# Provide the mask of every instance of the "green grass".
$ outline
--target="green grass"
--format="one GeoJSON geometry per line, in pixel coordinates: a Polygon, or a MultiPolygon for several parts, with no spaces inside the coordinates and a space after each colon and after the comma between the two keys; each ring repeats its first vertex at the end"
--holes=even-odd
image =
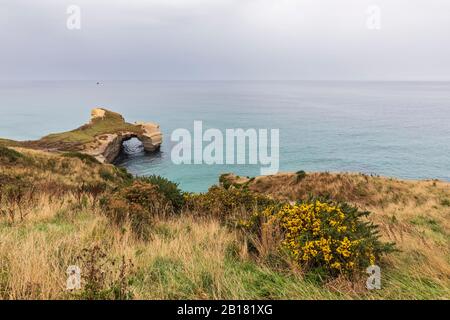
{"type": "Polygon", "coordinates": [[[428,277],[423,277],[403,271],[397,270],[389,270],[389,271],[382,273],[382,286],[381,290],[371,291],[370,296],[375,299],[412,299],[416,300],[427,299],[437,299],[450,296],[450,289],[445,284],[436,282],[435,280],[428,277]]]}
{"type": "Polygon", "coordinates": [[[57,142],[68,143],[76,143],[85,144],[93,141],[95,137],[104,134],[114,133],[122,131],[127,131],[139,133],[142,132],[140,128],[132,124],[126,123],[120,115],[114,112],[106,111],[105,117],[96,119],[91,123],[85,125],[77,129],[70,131],[61,133],[51,134],[42,138],[39,142],[44,143],[53,143],[57,142]]]}
{"type": "Polygon", "coordinates": [[[427,228],[436,233],[440,233],[440,234],[444,233],[444,231],[442,227],[439,223],[439,222],[432,218],[424,216],[418,216],[411,220],[411,223],[415,225],[420,226],[427,228]]]}

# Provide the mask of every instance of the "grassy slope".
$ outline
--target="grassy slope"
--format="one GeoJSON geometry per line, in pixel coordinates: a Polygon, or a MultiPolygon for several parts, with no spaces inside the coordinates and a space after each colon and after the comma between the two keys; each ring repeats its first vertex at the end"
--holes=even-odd
{"type": "MultiPolygon", "coordinates": [[[[112,166],[107,166],[35,151],[18,149],[24,156],[12,162],[0,152],[0,182],[3,186],[16,184],[20,181],[38,184],[40,191],[38,202],[32,206],[25,206],[26,219],[12,223],[7,217],[0,217],[0,298],[27,298],[48,299],[65,298],[66,267],[74,263],[81,250],[96,243],[107,249],[111,257],[125,256],[133,260],[135,273],[131,285],[135,298],[150,299],[178,298],[197,299],[207,298],[240,299],[320,299],[343,298],[347,299],[410,298],[450,298],[448,224],[450,208],[445,200],[450,199],[449,185],[444,183],[422,182],[412,183],[353,175],[334,176],[334,187],[344,180],[346,186],[358,185],[363,180],[367,194],[360,193],[358,199],[377,211],[374,218],[381,223],[384,237],[395,240],[402,251],[389,258],[389,265],[383,271],[383,290],[368,293],[364,288],[364,279],[353,284],[341,279],[323,285],[301,276],[274,271],[250,259],[234,232],[222,226],[214,219],[195,219],[187,212],[180,217],[157,219],[153,238],[148,242],[137,241],[128,230],[111,227],[91,197],[81,206],[77,206],[77,188],[83,183],[106,183],[112,186],[123,181],[126,176],[112,166]],[[382,204],[377,199],[382,200],[384,196],[373,196],[372,189],[381,190],[389,200],[382,204]],[[54,196],[51,186],[57,184],[57,190],[73,190],[54,196]],[[392,201],[398,197],[400,202],[392,201]]],[[[330,182],[320,175],[310,175],[303,183],[316,181],[314,192],[330,187],[330,182]]],[[[273,188],[283,192],[281,186],[275,187],[279,181],[262,181],[268,193],[273,188]]],[[[284,191],[297,190],[297,181],[284,191]]]]}
{"type": "Polygon", "coordinates": [[[20,142],[8,139],[6,139],[0,138],[0,146],[9,146],[13,147],[21,145],[20,144],[20,142]]]}

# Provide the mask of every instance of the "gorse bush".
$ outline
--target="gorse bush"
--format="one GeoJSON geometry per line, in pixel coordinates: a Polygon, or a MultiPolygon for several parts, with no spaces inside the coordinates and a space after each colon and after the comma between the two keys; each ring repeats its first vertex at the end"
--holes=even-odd
{"type": "Polygon", "coordinates": [[[100,202],[104,210],[105,214],[111,222],[118,226],[122,226],[129,223],[134,234],[141,239],[148,239],[153,223],[153,218],[158,215],[167,215],[174,211],[172,206],[158,190],[157,186],[140,181],[135,181],[129,186],[123,188],[109,196],[102,198],[100,202]]]}
{"type": "Polygon", "coordinates": [[[230,188],[232,184],[231,183],[228,179],[229,174],[221,174],[219,178],[219,182],[222,187],[226,189],[230,188]]]}
{"type": "Polygon", "coordinates": [[[129,203],[134,204],[140,205],[156,213],[158,209],[164,208],[170,205],[164,195],[159,191],[158,187],[152,184],[141,181],[134,181],[132,185],[121,189],[118,195],[129,203]]]}
{"type": "Polygon", "coordinates": [[[379,239],[377,227],[371,223],[363,221],[362,218],[368,216],[369,212],[362,212],[346,204],[338,204],[317,200],[293,204],[288,204],[269,207],[256,213],[249,219],[241,222],[241,226],[250,236],[250,240],[268,241],[262,238],[269,236],[278,240],[276,249],[288,254],[290,258],[297,266],[305,270],[315,270],[327,275],[354,274],[373,264],[379,263],[381,256],[393,250],[393,245],[382,243],[379,239]]]}
{"type": "Polygon", "coordinates": [[[149,183],[158,187],[158,191],[163,194],[166,199],[171,202],[172,205],[176,211],[181,210],[184,204],[184,199],[183,192],[179,189],[178,184],[171,181],[163,177],[156,175],[151,175],[151,176],[140,178],[139,179],[144,182],[149,183]]]}
{"type": "Polygon", "coordinates": [[[299,170],[301,171],[297,171],[296,174],[296,181],[297,183],[303,180],[307,175],[305,171],[303,170],[299,170]]]}
{"type": "Polygon", "coordinates": [[[219,217],[223,220],[227,220],[236,214],[243,215],[249,214],[256,210],[259,210],[276,203],[275,201],[263,195],[255,193],[245,188],[241,189],[231,188],[227,189],[213,185],[206,193],[196,194],[186,194],[185,197],[187,207],[193,212],[200,214],[219,217]]]}

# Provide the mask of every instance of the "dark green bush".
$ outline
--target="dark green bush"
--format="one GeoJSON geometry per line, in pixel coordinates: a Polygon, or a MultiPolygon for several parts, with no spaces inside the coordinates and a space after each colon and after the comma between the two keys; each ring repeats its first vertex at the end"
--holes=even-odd
{"type": "Polygon", "coordinates": [[[153,224],[153,218],[158,215],[168,215],[172,213],[173,209],[170,203],[159,191],[157,186],[141,181],[135,181],[131,185],[120,189],[111,195],[101,199],[100,203],[104,210],[105,214],[112,223],[118,226],[122,226],[127,223],[129,223],[134,234],[139,238],[144,240],[148,240],[153,224]]]}
{"type": "Polygon", "coordinates": [[[156,175],[152,175],[147,177],[139,178],[142,181],[149,183],[158,187],[158,191],[163,194],[166,199],[171,202],[172,205],[175,210],[178,211],[183,207],[184,203],[184,199],[183,192],[179,189],[178,184],[171,181],[163,177],[156,175]]]}
{"type": "Polygon", "coordinates": [[[307,175],[305,171],[301,170],[299,171],[297,171],[296,174],[296,178],[297,182],[299,182],[303,180],[306,176],[307,175]]]}
{"type": "Polygon", "coordinates": [[[231,183],[228,179],[229,174],[221,174],[219,178],[219,182],[222,187],[226,189],[228,189],[230,188],[232,184],[231,183]]]}
{"type": "Polygon", "coordinates": [[[239,189],[235,188],[226,189],[218,186],[214,186],[209,189],[207,193],[195,194],[186,194],[187,207],[196,214],[211,215],[218,217],[223,220],[228,220],[236,215],[246,215],[256,210],[262,209],[275,203],[275,201],[263,195],[251,191],[246,188],[239,189]]]}

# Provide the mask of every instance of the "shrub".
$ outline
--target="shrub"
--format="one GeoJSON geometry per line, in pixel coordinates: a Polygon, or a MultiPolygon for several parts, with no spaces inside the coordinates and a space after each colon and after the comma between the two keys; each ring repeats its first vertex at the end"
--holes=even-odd
{"type": "Polygon", "coordinates": [[[0,217],[5,216],[9,218],[11,222],[15,222],[17,216],[22,222],[26,216],[30,211],[25,209],[34,205],[36,200],[36,190],[35,186],[31,184],[26,185],[20,184],[0,185],[0,217]]]}
{"type": "Polygon", "coordinates": [[[155,175],[151,175],[151,176],[140,178],[140,180],[151,184],[157,186],[160,193],[162,193],[167,200],[170,201],[175,210],[179,211],[183,207],[184,203],[184,199],[183,192],[179,189],[178,184],[171,181],[163,177],[155,175]]]}
{"type": "Polygon", "coordinates": [[[368,216],[370,212],[362,212],[357,209],[346,204],[338,204],[317,200],[293,204],[288,204],[269,207],[262,211],[256,213],[249,219],[241,223],[242,228],[246,231],[255,248],[259,246],[254,241],[262,241],[264,237],[278,238],[276,250],[287,253],[295,265],[306,270],[315,270],[327,275],[335,276],[341,274],[353,274],[360,271],[368,266],[379,262],[381,256],[393,250],[393,244],[387,244],[380,242],[376,226],[371,223],[362,221],[362,218],[368,216]]]}
{"type": "Polygon", "coordinates": [[[119,195],[129,203],[133,204],[137,204],[142,206],[147,209],[154,211],[163,207],[167,205],[167,201],[163,194],[161,194],[158,188],[152,184],[141,181],[135,181],[132,185],[124,188],[120,191],[119,195]]]}
{"type": "Polygon", "coordinates": [[[84,248],[77,259],[81,269],[82,291],[73,294],[74,298],[79,298],[87,300],[126,300],[134,298],[129,287],[129,282],[130,272],[133,266],[132,261],[126,261],[123,256],[119,265],[112,259],[108,258],[107,254],[98,246],[96,245],[91,248],[84,248]]]}
{"type": "Polygon", "coordinates": [[[207,193],[195,194],[187,194],[185,196],[187,207],[197,214],[210,215],[218,217],[223,221],[226,220],[228,221],[235,216],[245,216],[251,213],[255,210],[259,210],[276,203],[275,201],[263,195],[251,191],[245,188],[239,189],[234,188],[226,189],[218,186],[214,186],[209,189],[207,193]]]}
{"type": "Polygon", "coordinates": [[[239,175],[235,176],[234,175],[229,173],[226,173],[219,176],[219,186],[224,188],[225,189],[235,188],[240,189],[244,189],[248,188],[249,184],[255,180],[255,177],[251,177],[247,176],[246,179],[242,179],[239,175]]]}
{"type": "Polygon", "coordinates": [[[165,215],[172,212],[172,207],[169,203],[154,185],[140,181],[135,181],[132,185],[125,187],[108,197],[101,199],[101,203],[106,215],[113,224],[120,226],[129,223],[133,232],[138,238],[146,240],[149,236],[153,222],[153,218],[157,215],[165,215]]]}
{"type": "Polygon", "coordinates": [[[296,181],[299,182],[303,180],[306,176],[307,175],[305,171],[301,170],[299,171],[297,171],[296,174],[296,181]]]}
{"type": "Polygon", "coordinates": [[[228,178],[229,174],[221,174],[219,178],[219,182],[222,187],[226,189],[229,189],[231,186],[232,185],[228,178]]]}
{"type": "Polygon", "coordinates": [[[101,179],[105,181],[122,183],[128,184],[134,181],[133,177],[125,168],[121,168],[113,166],[104,165],[99,168],[98,173],[101,179]]]}

